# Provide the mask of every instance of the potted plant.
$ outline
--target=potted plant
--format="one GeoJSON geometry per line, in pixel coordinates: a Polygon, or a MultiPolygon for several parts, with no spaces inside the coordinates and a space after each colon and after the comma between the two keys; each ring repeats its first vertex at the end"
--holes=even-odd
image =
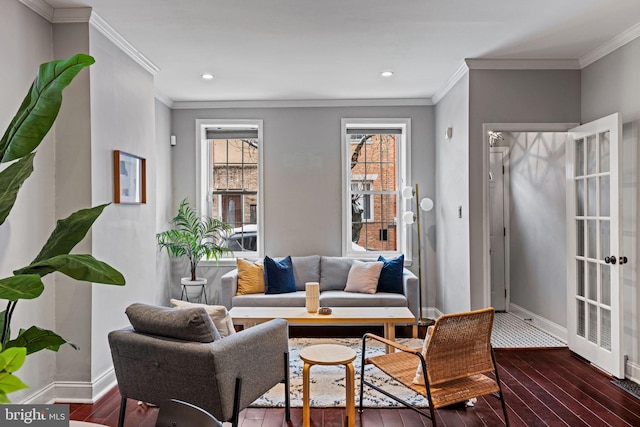
{"type": "Polygon", "coordinates": [[[190,276],[182,279],[182,285],[206,285],[206,279],[197,277],[196,272],[199,263],[203,258],[208,260],[213,258],[217,263],[221,255],[233,252],[227,248],[220,245],[223,235],[233,230],[231,226],[218,219],[198,214],[185,197],[180,204],[177,216],[170,221],[174,228],[157,234],[156,238],[160,248],[166,249],[169,255],[177,257],[187,257],[190,267],[190,276]]]}
{"type": "MultiPolygon", "coordinates": [[[[28,387],[14,374],[22,365],[27,355],[46,349],[56,351],[65,343],[78,350],[78,347],[52,331],[35,326],[20,330],[12,340],[11,320],[20,299],[34,299],[40,296],[44,290],[43,276],[57,271],[80,281],[120,285],[126,284],[122,274],[107,264],[98,260],[87,254],[70,254],[71,250],[81,241],[107,204],[81,210],[57,222],[55,229],[35,259],[27,266],[14,270],[12,276],[0,278],[0,300],[7,301],[5,310],[0,312],[0,404],[10,403],[7,394],[28,387]]],[[[38,74],[29,91],[0,141],[0,163],[12,163],[0,172],[0,226],[4,223],[15,203],[19,189],[33,171],[34,152],[53,125],[61,106],[63,90],[83,68],[95,63],[93,57],[83,54],[78,54],[66,59],[48,62],[41,65],[38,74]]]]}

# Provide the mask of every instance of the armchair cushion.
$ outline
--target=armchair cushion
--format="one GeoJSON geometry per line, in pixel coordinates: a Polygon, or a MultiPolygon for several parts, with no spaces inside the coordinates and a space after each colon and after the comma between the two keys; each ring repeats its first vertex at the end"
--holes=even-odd
{"type": "Polygon", "coordinates": [[[130,305],[125,311],[131,324],[136,332],[188,341],[207,343],[222,339],[209,315],[204,308],[198,307],[180,310],[175,310],[171,308],[154,306],[138,303],[130,305]]]}
{"type": "Polygon", "coordinates": [[[178,309],[184,309],[201,307],[205,309],[209,315],[220,335],[223,338],[236,332],[231,318],[226,307],[219,305],[210,305],[179,300],[175,299],[171,299],[170,301],[173,306],[178,309]]]}
{"type": "Polygon", "coordinates": [[[292,292],[296,292],[296,287],[293,267],[291,257],[289,256],[280,261],[277,261],[267,256],[266,256],[264,260],[265,294],[276,294],[292,292]]]}

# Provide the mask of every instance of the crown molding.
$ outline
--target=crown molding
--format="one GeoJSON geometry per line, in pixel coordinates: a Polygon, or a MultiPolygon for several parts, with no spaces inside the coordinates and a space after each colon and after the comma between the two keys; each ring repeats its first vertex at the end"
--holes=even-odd
{"type": "Polygon", "coordinates": [[[92,26],[111,41],[124,52],[150,73],[155,76],[160,69],[135,48],[103,19],[95,12],[92,12],[89,21],[92,26]]]}
{"type": "Polygon", "coordinates": [[[232,101],[174,101],[172,109],[208,109],[223,108],[227,109],[234,108],[292,108],[315,107],[356,107],[389,106],[429,106],[434,105],[431,99],[427,98],[401,98],[397,99],[347,99],[343,100],[339,99],[317,100],[274,100],[232,101]]]}
{"type": "Polygon", "coordinates": [[[578,59],[582,69],[584,68],[634,40],[640,36],[640,23],[638,23],[623,32],[607,42],[578,59]]]}
{"type": "Polygon", "coordinates": [[[444,86],[437,91],[432,97],[433,104],[437,104],[440,100],[446,96],[446,95],[456,84],[468,71],[469,68],[464,61],[447,81],[444,86]]]}
{"type": "Polygon", "coordinates": [[[92,14],[92,9],[88,7],[82,8],[58,8],[53,10],[53,18],[49,21],[56,24],[73,23],[85,23],[89,22],[92,14]]]}
{"type": "Polygon", "coordinates": [[[55,24],[76,23],[88,23],[112,42],[141,66],[150,73],[155,76],[160,69],[135,48],[103,19],[91,8],[61,8],[55,9],[50,6],[43,0],[18,0],[23,4],[50,22],[55,24]]]}
{"type": "Polygon", "coordinates": [[[488,59],[475,59],[467,58],[465,61],[469,69],[488,70],[578,70],[581,68],[578,59],[488,59]]]}
{"type": "Polygon", "coordinates": [[[43,0],[18,0],[27,7],[41,16],[48,21],[51,22],[53,18],[54,13],[54,9],[48,4],[43,0]]]}
{"type": "Polygon", "coordinates": [[[160,91],[156,88],[155,90],[155,94],[154,95],[157,100],[169,108],[174,108],[175,102],[169,97],[160,91]]]}

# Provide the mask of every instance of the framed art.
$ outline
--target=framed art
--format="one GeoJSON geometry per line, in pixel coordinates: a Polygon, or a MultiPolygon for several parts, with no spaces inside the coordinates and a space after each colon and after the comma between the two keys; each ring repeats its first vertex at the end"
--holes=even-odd
{"type": "Polygon", "coordinates": [[[114,202],[122,204],[142,204],[146,203],[146,159],[118,150],[114,150],[114,202]]]}

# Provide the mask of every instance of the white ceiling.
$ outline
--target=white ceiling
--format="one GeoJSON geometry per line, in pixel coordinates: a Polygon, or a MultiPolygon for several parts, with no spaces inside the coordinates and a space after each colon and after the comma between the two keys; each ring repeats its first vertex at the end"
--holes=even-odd
{"type": "MultiPolygon", "coordinates": [[[[413,99],[428,100],[441,91],[467,58],[506,59],[582,59],[616,37],[640,23],[640,0],[250,0],[45,0],[52,8],[89,7],[159,69],[155,77],[157,90],[174,101],[243,101],[369,99],[413,99]],[[215,79],[205,82],[199,75],[206,72],[214,73],[215,79]],[[382,78],[379,73],[390,69],[395,73],[391,78],[382,78]]],[[[27,4],[43,0],[20,0],[27,4]]]]}

